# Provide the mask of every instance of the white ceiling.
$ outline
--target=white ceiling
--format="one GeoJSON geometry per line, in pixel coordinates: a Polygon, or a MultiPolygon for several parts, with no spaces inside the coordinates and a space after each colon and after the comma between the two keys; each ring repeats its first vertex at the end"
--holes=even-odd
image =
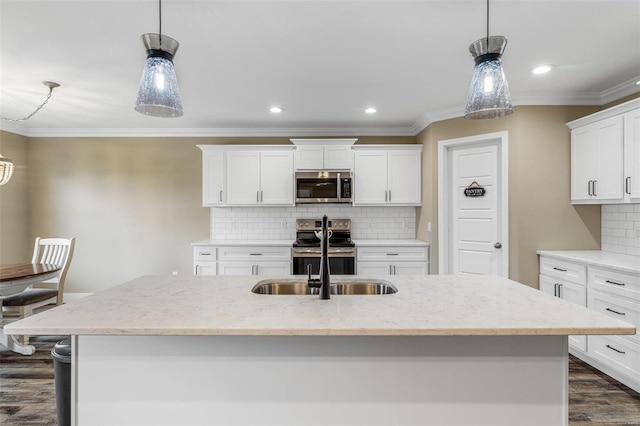
{"type": "MultiPolygon", "coordinates": [[[[185,116],[166,119],[144,116],[132,109],[146,55],[139,35],[158,31],[157,0],[0,0],[0,112],[3,117],[24,117],[44,99],[47,89],[40,81],[51,80],[61,83],[50,101],[35,117],[18,125],[0,119],[0,128],[28,135],[199,135],[203,136],[248,135],[310,136],[317,135],[414,135],[431,122],[462,115],[474,64],[467,46],[486,34],[485,0],[346,1],[276,0],[237,1],[197,0],[163,0],[163,33],[177,39],[181,45],[175,59],[185,116]],[[285,110],[277,116],[268,111],[275,104],[285,110]],[[367,116],[363,109],[374,105],[379,113],[367,116]]],[[[509,37],[503,61],[515,105],[604,104],[640,90],[635,81],[640,80],[640,0],[492,0],[490,34],[509,37]],[[533,76],[529,69],[540,63],[556,64],[552,74],[533,76]]]]}

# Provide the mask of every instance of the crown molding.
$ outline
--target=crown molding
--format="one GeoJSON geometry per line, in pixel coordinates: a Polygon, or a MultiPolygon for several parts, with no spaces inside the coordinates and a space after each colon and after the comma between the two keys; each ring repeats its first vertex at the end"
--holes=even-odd
{"type": "MultiPolygon", "coordinates": [[[[346,137],[369,136],[415,136],[435,122],[464,116],[464,104],[428,112],[422,115],[410,126],[380,127],[333,127],[301,128],[295,127],[283,128],[125,128],[28,128],[20,123],[0,121],[0,130],[6,131],[28,137],[290,137],[346,137]]],[[[574,105],[589,105],[600,106],[640,92],[640,86],[635,83],[640,80],[639,76],[600,92],[590,92],[578,94],[558,93],[552,97],[535,95],[523,95],[513,98],[513,106],[574,105]]]]}
{"type": "Polygon", "coordinates": [[[371,128],[367,127],[323,128],[297,128],[292,128],[168,128],[164,129],[154,128],[43,128],[29,129],[24,135],[30,137],[298,137],[321,136],[413,136],[409,127],[381,127],[371,128]]]}
{"type": "Polygon", "coordinates": [[[601,105],[609,103],[630,95],[640,92],[640,86],[636,83],[640,81],[640,76],[639,76],[624,82],[602,92],[601,93],[601,105]]]}

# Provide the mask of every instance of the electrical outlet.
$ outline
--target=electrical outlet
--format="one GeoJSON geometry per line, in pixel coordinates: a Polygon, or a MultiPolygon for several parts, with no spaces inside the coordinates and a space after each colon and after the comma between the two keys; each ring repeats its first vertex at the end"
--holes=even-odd
{"type": "Polygon", "coordinates": [[[427,225],[427,230],[428,232],[432,232],[432,222],[428,222],[427,225]]]}

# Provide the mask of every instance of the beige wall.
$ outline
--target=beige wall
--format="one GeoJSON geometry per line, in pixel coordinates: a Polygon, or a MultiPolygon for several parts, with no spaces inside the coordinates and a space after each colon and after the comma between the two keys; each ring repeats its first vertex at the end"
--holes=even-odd
{"type": "MultiPolygon", "coordinates": [[[[192,273],[191,243],[209,237],[209,209],[201,206],[201,153],[196,144],[289,144],[289,138],[28,138],[0,131],[0,152],[16,161],[16,173],[10,183],[0,188],[0,262],[5,263],[29,260],[35,236],[77,236],[76,254],[64,289],[69,292],[94,292],[145,274],[192,273]]],[[[510,277],[537,288],[538,261],[535,252],[539,249],[598,249],[600,237],[600,206],[571,206],[570,201],[570,132],[564,123],[602,109],[597,107],[555,107],[517,107],[513,115],[501,119],[473,121],[459,118],[433,123],[416,137],[360,137],[357,144],[394,143],[423,143],[423,207],[417,210],[418,237],[431,243],[431,272],[437,272],[438,255],[437,246],[437,141],[500,131],[509,131],[510,277]],[[427,222],[432,222],[433,233],[427,232],[427,222]]]]}
{"type": "Polygon", "coordinates": [[[0,131],[0,153],[6,158],[13,160],[14,170],[11,180],[6,184],[0,187],[0,264],[9,264],[30,261],[33,249],[33,243],[30,239],[28,217],[28,138],[3,131],[0,131]]]}
{"type": "MultiPolygon", "coordinates": [[[[145,274],[169,274],[175,270],[182,274],[192,274],[192,254],[190,243],[208,238],[210,231],[210,209],[202,207],[201,197],[202,185],[201,151],[196,144],[290,144],[289,138],[29,138],[30,204],[28,218],[30,239],[36,236],[77,237],[76,250],[65,288],[69,292],[95,292],[145,274]]],[[[357,143],[416,143],[415,137],[396,137],[388,138],[360,137],[357,143]]]]}
{"type": "Polygon", "coordinates": [[[424,145],[423,206],[418,213],[418,237],[431,243],[432,250],[431,259],[432,271],[436,273],[438,264],[437,205],[437,147],[438,141],[501,131],[508,131],[509,167],[509,208],[510,278],[534,287],[538,286],[538,262],[536,250],[545,249],[599,249],[600,239],[600,206],[573,206],[570,202],[570,130],[564,123],[597,111],[597,107],[532,106],[528,107],[517,107],[513,115],[495,120],[466,120],[459,118],[434,123],[418,135],[418,141],[424,145]],[[432,233],[427,232],[427,222],[432,222],[432,233]]]}

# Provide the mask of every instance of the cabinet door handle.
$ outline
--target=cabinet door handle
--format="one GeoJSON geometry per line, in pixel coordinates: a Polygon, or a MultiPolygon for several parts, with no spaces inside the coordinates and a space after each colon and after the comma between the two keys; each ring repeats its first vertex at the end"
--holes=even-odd
{"type": "Polygon", "coordinates": [[[260,202],[263,202],[263,192],[261,189],[260,194],[260,202]]]}
{"type": "Polygon", "coordinates": [[[613,310],[609,308],[606,308],[606,312],[607,311],[620,315],[624,316],[625,315],[627,314],[623,312],[620,312],[613,310]]]}
{"type": "Polygon", "coordinates": [[[630,185],[631,177],[629,176],[630,177],[626,177],[625,182],[625,190],[626,194],[631,194],[630,185]]]}
{"type": "Polygon", "coordinates": [[[563,284],[559,283],[558,286],[558,297],[561,298],[562,298],[562,288],[563,284]]]}
{"type": "Polygon", "coordinates": [[[199,265],[195,265],[195,274],[196,276],[199,275],[198,270],[199,265]]]}
{"type": "Polygon", "coordinates": [[[611,284],[619,286],[625,286],[625,284],[623,283],[619,283],[612,281],[608,280],[604,281],[609,284],[611,284]]]}
{"type": "Polygon", "coordinates": [[[391,201],[391,190],[388,190],[388,195],[389,193],[388,200],[390,203],[391,201]]]}
{"type": "Polygon", "coordinates": [[[590,196],[594,195],[592,193],[592,182],[594,181],[590,180],[588,182],[588,195],[590,196]]]}
{"type": "Polygon", "coordinates": [[[597,192],[596,187],[597,189],[596,183],[597,185],[597,180],[594,180],[593,183],[593,194],[591,195],[596,196],[597,196],[597,192]]]}
{"type": "Polygon", "coordinates": [[[558,297],[558,285],[560,284],[556,283],[554,285],[554,297],[558,297]]]}
{"type": "Polygon", "coordinates": [[[397,266],[393,265],[393,275],[396,275],[396,267],[397,266]]]}
{"type": "Polygon", "coordinates": [[[385,202],[388,202],[388,192],[389,191],[385,190],[385,202]]]}
{"type": "Polygon", "coordinates": [[[219,201],[222,202],[222,192],[224,191],[220,190],[219,193],[219,201]]]}
{"type": "Polygon", "coordinates": [[[260,201],[259,196],[260,196],[259,191],[256,191],[256,202],[259,203],[259,199],[260,201]]]}
{"type": "Polygon", "coordinates": [[[389,275],[393,275],[392,272],[392,265],[389,265],[389,275]]]}
{"type": "Polygon", "coordinates": [[[621,354],[626,354],[626,352],[619,350],[607,344],[606,347],[612,350],[621,354]]]}
{"type": "Polygon", "coordinates": [[[563,272],[567,272],[567,270],[565,269],[554,267],[553,268],[553,269],[559,271],[563,272]]]}

